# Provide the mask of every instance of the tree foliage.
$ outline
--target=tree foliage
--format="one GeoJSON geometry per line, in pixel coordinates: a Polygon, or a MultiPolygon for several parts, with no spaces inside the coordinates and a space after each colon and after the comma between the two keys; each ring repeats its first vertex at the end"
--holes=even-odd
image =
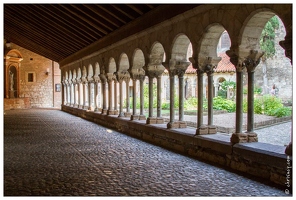
{"type": "Polygon", "coordinates": [[[277,16],[274,16],[267,22],[262,32],[260,40],[260,46],[261,50],[265,52],[264,56],[266,57],[270,57],[274,56],[275,52],[275,45],[274,41],[275,37],[275,30],[279,28],[279,21],[277,16]]]}

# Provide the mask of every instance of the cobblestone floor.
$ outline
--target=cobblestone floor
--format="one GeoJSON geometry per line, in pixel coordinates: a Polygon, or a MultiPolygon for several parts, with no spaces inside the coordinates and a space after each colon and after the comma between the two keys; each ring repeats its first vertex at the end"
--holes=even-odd
{"type": "Polygon", "coordinates": [[[75,116],[56,110],[33,109],[29,110],[15,110],[7,111],[4,116],[4,196],[27,196],[31,195],[52,196],[62,196],[67,195],[76,196],[286,196],[283,189],[278,189],[225,170],[144,142],[98,125],[75,116]]]}

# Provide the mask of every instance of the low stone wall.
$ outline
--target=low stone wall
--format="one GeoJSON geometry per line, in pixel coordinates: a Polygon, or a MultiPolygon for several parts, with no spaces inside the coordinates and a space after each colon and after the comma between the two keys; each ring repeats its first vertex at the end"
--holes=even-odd
{"type": "Polygon", "coordinates": [[[29,97],[26,97],[22,98],[4,98],[4,110],[19,109],[27,109],[31,108],[30,98],[29,97]]]}
{"type": "MultiPolygon", "coordinates": [[[[62,106],[62,110],[71,114],[75,115],[121,132],[126,134],[171,150],[200,159],[221,165],[227,168],[231,169],[265,179],[280,186],[286,186],[287,180],[287,159],[292,167],[292,158],[284,154],[285,148],[286,147],[256,142],[257,143],[245,143],[233,145],[230,141],[229,136],[219,134],[195,136],[195,129],[190,128],[180,129],[167,129],[166,126],[156,125],[149,125],[145,123],[145,120],[138,120],[132,121],[128,118],[120,118],[115,115],[104,115],[90,111],[75,108],[67,106],[62,106]]],[[[291,185],[292,176],[289,179],[291,185]]]]}

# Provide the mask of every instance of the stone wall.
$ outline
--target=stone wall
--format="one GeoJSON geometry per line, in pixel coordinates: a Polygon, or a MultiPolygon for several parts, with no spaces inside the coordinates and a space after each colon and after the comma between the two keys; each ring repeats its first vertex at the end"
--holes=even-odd
{"type": "Polygon", "coordinates": [[[141,122],[140,120],[131,121],[129,118],[120,118],[115,115],[107,115],[62,105],[62,110],[69,113],[83,118],[101,125],[111,128],[120,132],[177,152],[210,162],[230,169],[257,177],[279,185],[279,186],[284,187],[287,180],[286,174],[287,172],[287,158],[291,164],[292,162],[292,157],[285,156],[285,147],[261,143],[257,142],[251,143],[232,144],[228,136],[217,134],[195,136],[195,129],[167,129],[166,126],[162,127],[157,125],[147,125],[145,120],[141,122]]]}
{"type": "Polygon", "coordinates": [[[59,68],[59,64],[51,60],[32,52],[17,45],[12,43],[11,49],[17,49],[21,54],[23,58],[20,64],[19,73],[19,97],[24,98],[28,97],[30,100],[31,107],[60,107],[61,103],[61,92],[55,92],[55,84],[60,83],[61,79],[61,73],[59,68]],[[28,73],[33,73],[33,82],[28,81],[28,73]]]}
{"type": "Polygon", "coordinates": [[[4,110],[19,109],[27,109],[31,108],[30,99],[31,98],[26,97],[24,98],[5,98],[4,101],[4,110]]]}
{"type": "Polygon", "coordinates": [[[255,73],[255,85],[256,85],[262,88],[264,93],[264,88],[266,89],[266,93],[270,93],[272,86],[275,85],[278,90],[277,95],[280,98],[285,102],[292,102],[292,66],[289,58],[285,57],[285,52],[281,46],[279,45],[279,41],[284,40],[286,33],[285,28],[280,19],[279,20],[280,24],[279,29],[275,31],[276,36],[275,37],[275,45],[276,53],[274,57],[268,59],[264,62],[261,61],[257,67],[255,73]],[[264,74],[266,74],[266,77],[264,81],[264,74]]]}

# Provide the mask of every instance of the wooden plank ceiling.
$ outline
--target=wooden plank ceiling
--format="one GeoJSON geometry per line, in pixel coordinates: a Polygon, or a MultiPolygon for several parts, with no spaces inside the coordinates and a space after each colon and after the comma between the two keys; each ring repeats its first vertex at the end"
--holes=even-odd
{"type": "MultiPolygon", "coordinates": [[[[154,4],[4,4],[4,40],[14,43],[57,62],[59,62],[76,52],[95,42],[126,25],[149,12],[160,7],[162,5],[154,4]]],[[[185,7],[179,6],[175,8],[177,14],[193,7],[186,5],[185,7]]],[[[164,20],[175,15],[167,11],[167,17],[163,17],[164,13],[162,9],[158,18],[164,20]]]]}
{"type": "Polygon", "coordinates": [[[107,4],[98,5],[94,4],[4,4],[4,39],[58,62],[59,61],[87,46],[143,15],[159,5],[154,4],[113,4],[115,5],[107,4]]]}

